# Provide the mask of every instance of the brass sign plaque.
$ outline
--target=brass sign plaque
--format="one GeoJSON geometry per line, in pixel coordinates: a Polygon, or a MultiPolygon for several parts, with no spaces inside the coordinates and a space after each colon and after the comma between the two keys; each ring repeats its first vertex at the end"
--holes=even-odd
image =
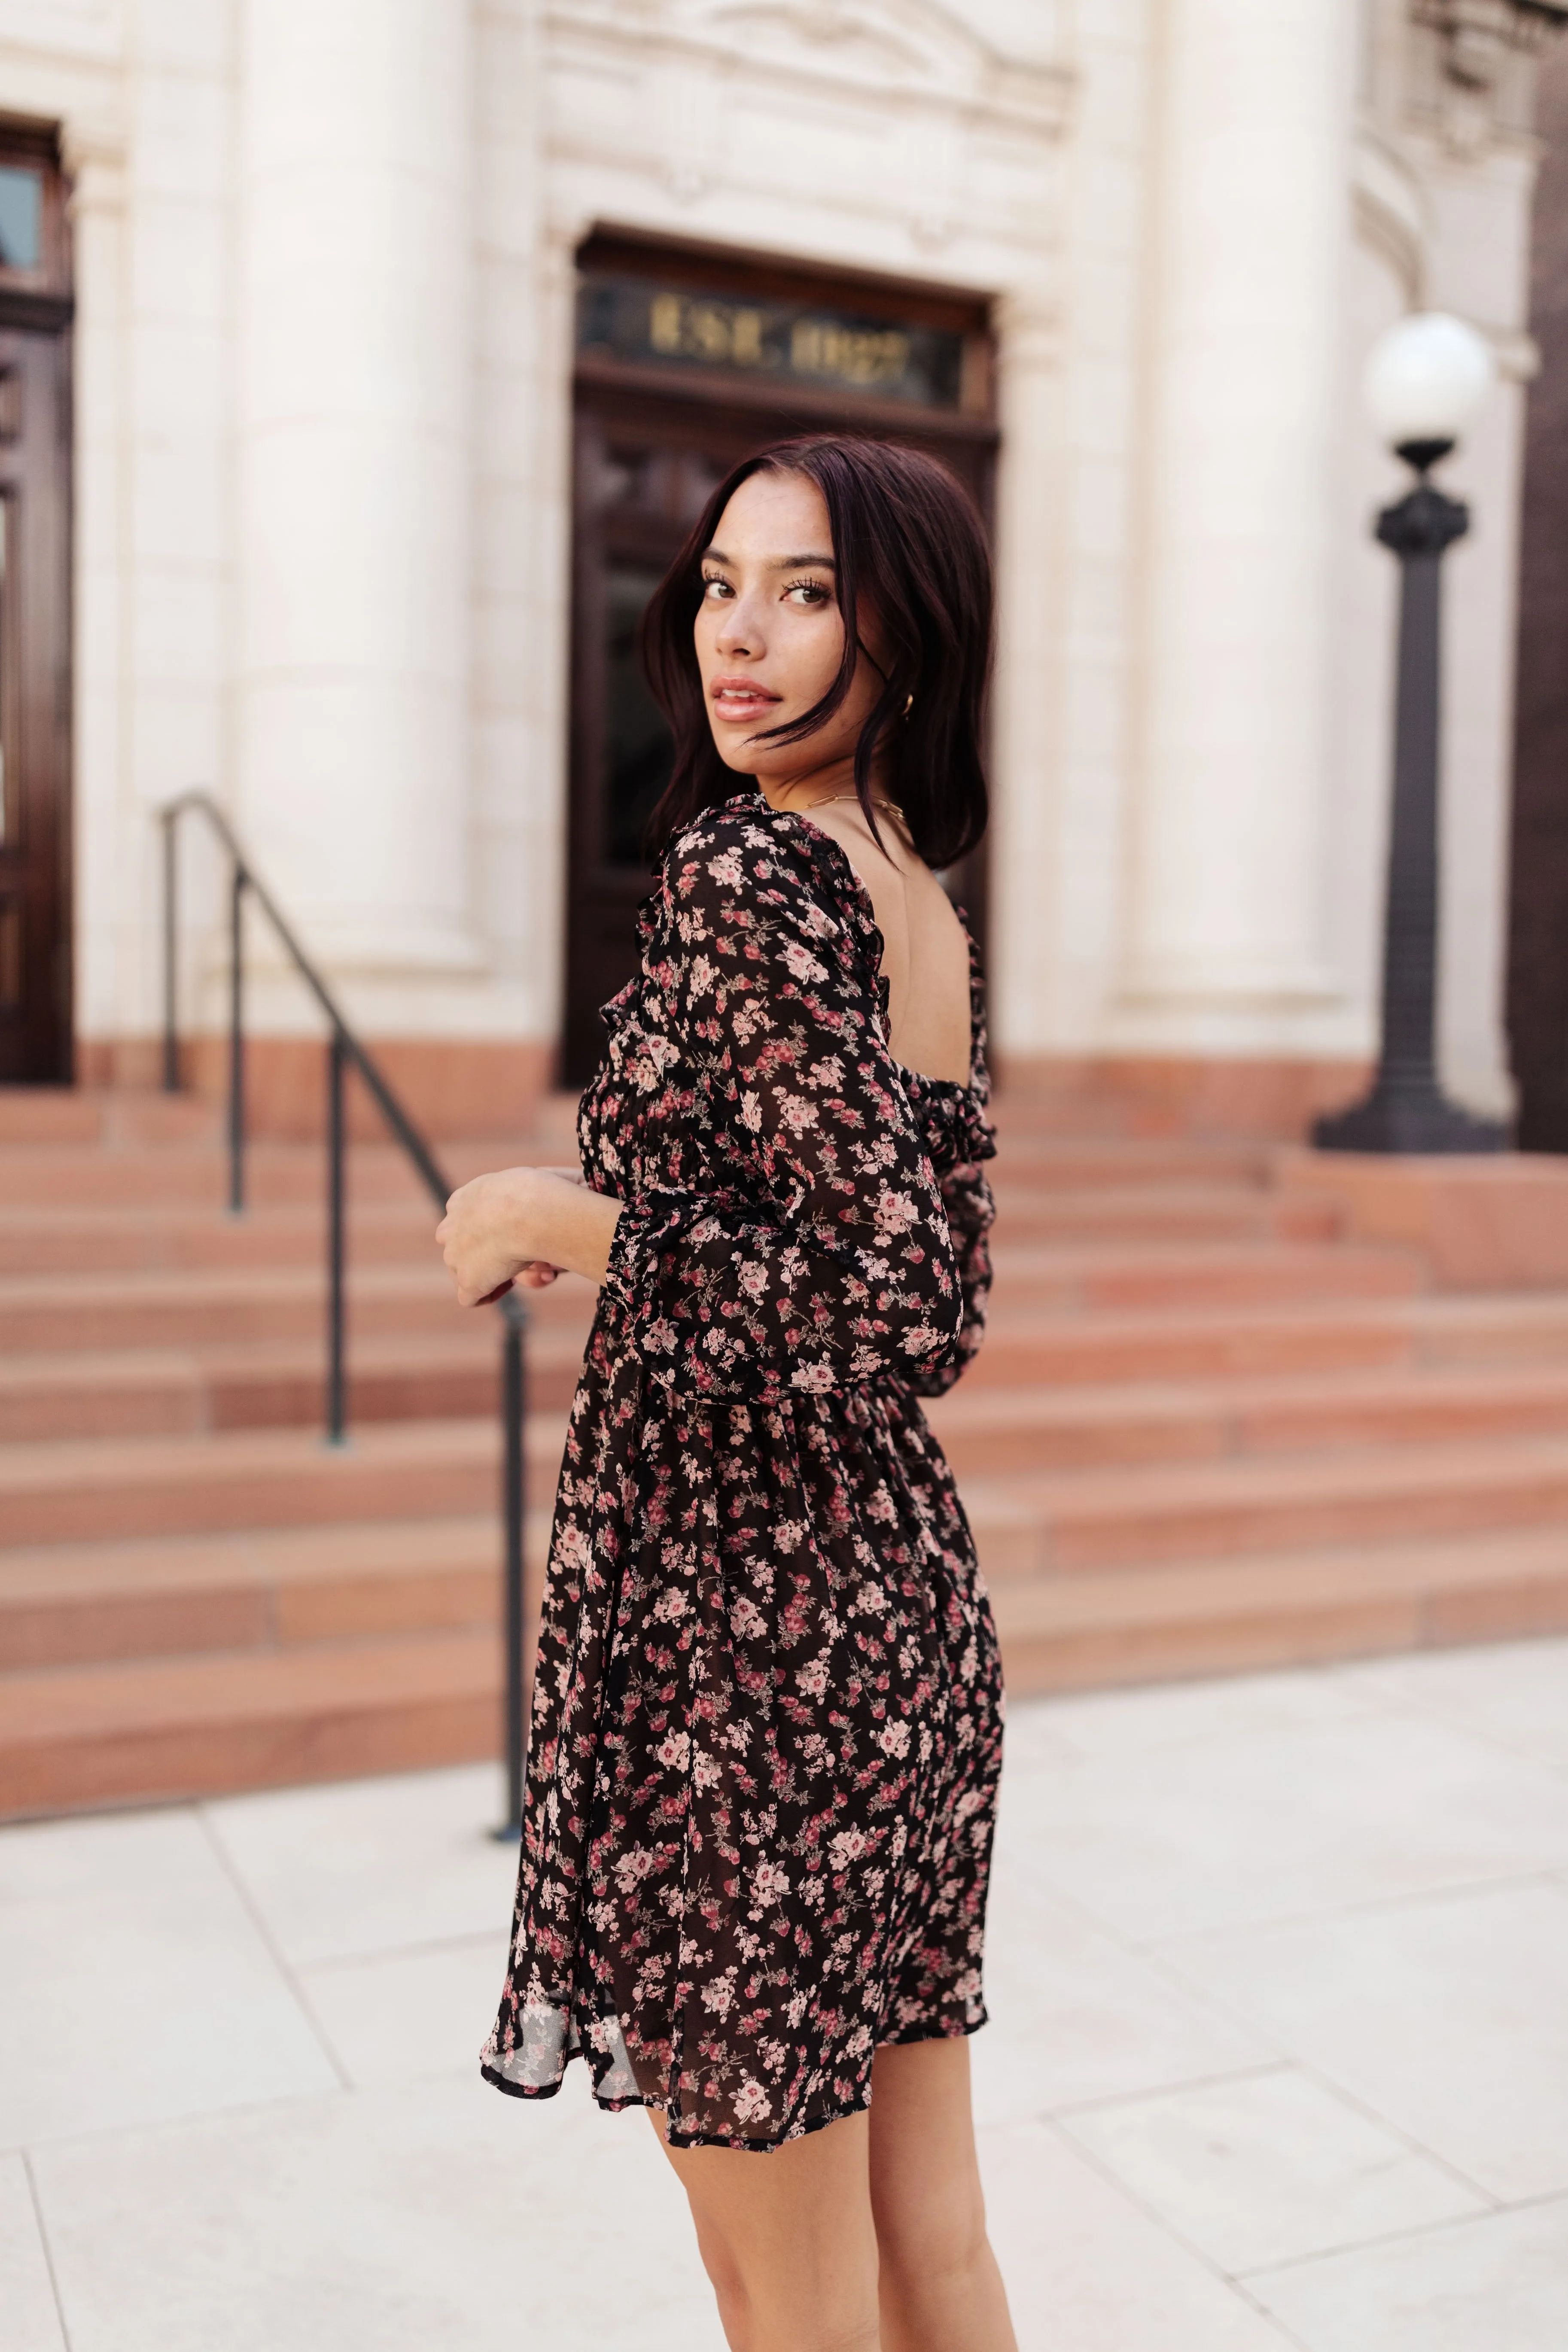
{"type": "Polygon", "coordinates": [[[580,353],[627,363],[768,377],[783,390],[795,385],[928,408],[956,410],[961,404],[964,338],[960,332],[766,299],[742,299],[625,278],[589,276],[579,289],[577,344],[580,353]]]}

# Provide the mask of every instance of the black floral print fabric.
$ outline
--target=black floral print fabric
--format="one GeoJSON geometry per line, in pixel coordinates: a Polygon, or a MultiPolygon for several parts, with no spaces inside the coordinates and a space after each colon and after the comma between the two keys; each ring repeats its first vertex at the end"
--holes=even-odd
{"type": "Polygon", "coordinates": [[[672,2144],[768,2148],[867,2106],[876,2046],[968,2032],[984,2021],[980,1965],[1003,1726],[995,1636],[963,1511],[916,1399],[945,1390],[980,1343],[989,1282],[988,1089],[977,972],[971,1084],[928,1081],[889,1057],[879,935],[853,866],[829,835],[749,791],[708,814],[674,843],[641,918],[641,972],[606,1010],[610,1050],[580,1109],[585,1179],[624,1203],[575,1400],[559,1489],[532,1706],[524,1827],[510,1969],[482,2071],[506,2092],[548,2096],[581,2052],[604,2105],[662,2105],[672,2144]]]}

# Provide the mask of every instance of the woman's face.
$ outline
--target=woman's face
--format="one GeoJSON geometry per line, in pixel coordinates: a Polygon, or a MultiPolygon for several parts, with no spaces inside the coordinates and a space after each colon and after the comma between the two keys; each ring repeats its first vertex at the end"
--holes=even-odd
{"type": "MultiPolygon", "coordinates": [[[[705,700],[720,757],[730,769],[773,782],[798,781],[852,758],[857,739],[884,684],[875,663],[862,651],[850,691],[838,709],[806,740],[786,746],[753,740],[758,730],[795,722],[823,698],[837,674],[844,649],[844,620],[836,593],[831,533],[825,501],[816,483],[803,474],[762,472],[748,478],[727,502],[701,562],[703,594],[695,623],[695,645],[705,700]]],[[[860,634],[880,650],[863,621],[860,634]]]]}

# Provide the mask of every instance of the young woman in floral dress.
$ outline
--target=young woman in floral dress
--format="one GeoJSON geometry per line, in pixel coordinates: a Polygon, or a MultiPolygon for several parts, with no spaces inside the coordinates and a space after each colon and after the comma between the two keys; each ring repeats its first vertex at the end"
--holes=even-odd
{"type": "Polygon", "coordinates": [[[648,609],[644,657],[677,738],[658,884],[640,915],[640,973],[605,1010],[610,1048],[580,1108],[581,1170],[508,1170],[455,1193],[438,1236],[464,1303],[574,1273],[600,1294],[562,1470],[538,1661],[512,1963],[483,2072],[512,2095],[548,2097],[580,2053],[603,2105],[645,2105],[688,2194],[729,2343],[739,2352],[1007,2352],[1015,2341],[985,2228],[970,2112],[967,2035],[984,2021],[980,1964],[1001,1748],[1002,1696],[994,1631],[961,1504],[917,1400],[947,1389],[979,1342],[989,1276],[988,1095],[977,973],[964,930],[935,877],[981,837],[987,808],[977,740],[990,646],[991,579],[979,522],[961,488],[934,460],[882,444],[818,437],[759,454],[721,484],[648,609]]]}

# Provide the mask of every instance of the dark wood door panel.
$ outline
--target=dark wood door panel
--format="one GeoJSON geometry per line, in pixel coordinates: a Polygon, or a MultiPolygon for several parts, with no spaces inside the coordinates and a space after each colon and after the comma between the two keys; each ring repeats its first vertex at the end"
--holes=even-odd
{"type": "Polygon", "coordinates": [[[0,1082],[64,1083],[71,1077],[68,767],[69,665],[68,496],[68,341],[65,334],[0,330],[0,1082]]]}

